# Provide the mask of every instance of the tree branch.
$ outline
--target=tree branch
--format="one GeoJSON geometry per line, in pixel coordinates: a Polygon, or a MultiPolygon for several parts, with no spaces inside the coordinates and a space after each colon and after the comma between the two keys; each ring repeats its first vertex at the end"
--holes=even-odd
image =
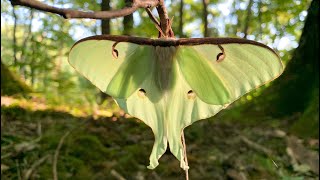
{"type": "Polygon", "coordinates": [[[69,9],[59,8],[45,4],[36,0],[10,0],[12,5],[14,6],[18,5],[28,7],[42,11],[57,14],[67,19],[76,18],[102,19],[107,19],[121,17],[131,14],[140,8],[147,8],[154,7],[160,4],[158,0],[134,0],[131,6],[132,7],[126,7],[122,9],[116,10],[106,11],[102,11],[90,12],[77,10],[69,9]]]}
{"type": "Polygon", "coordinates": [[[33,163],[30,168],[30,169],[27,170],[24,175],[23,179],[27,180],[30,179],[31,176],[36,169],[38,167],[47,160],[50,156],[51,155],[46,155],[44,156],[38,160],[33,163]]]}
{"type": "Polygon", "coordinates": [[[156,17],[153,15],[150,9],[151,8],[146,8],[146,10],[150,18],[156,25],[157,26],[161,27],[160,26],[160,24],[156,17]]]}
{"type": "Polygon", "coordinates": [[[159,3],[157,7],[156,6],[159,15],[160,21],[160,26],[162,30],[163,34],[164,32],[165,37],[168,37],[169,35],[170,28],[169,27],[170,22],[169,22],[170,20],[168,16],[168,14],[166,10],[164,0],[159,0],[159,3]]]}

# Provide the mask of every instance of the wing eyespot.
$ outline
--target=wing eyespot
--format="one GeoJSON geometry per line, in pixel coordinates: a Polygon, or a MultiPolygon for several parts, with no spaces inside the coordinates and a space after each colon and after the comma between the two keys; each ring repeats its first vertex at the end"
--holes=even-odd
{"type": "Polygon", "coordinates": [[[142,98],[146,97],[146,91],[145,90],[141,88],[141,89],[138,90],[138,95],[141,99],[142,98]]]}
{"type": "Polygon", "coordinates": [[[224,60],[226,55],[225,54],[223,47],[220,45],[218,45],[219,48],[222,52],[217,55],[216,60],[218,62],[220,62],[224,60]]]}
{"type": "Polygon", "coordinates": [[[222,62],[220,61],[224,60],[225,56],[224,53],[219,53],[217,56],[217,57],[216,61],[218,62],[222,62]]]}
{"type": "Polygon", "coordinates": [[[112,47],[112,53],[113,57],[117,59],[119,54],[118,50],[114,48],[116,47],[115,46],[119,43],[117,42],[115,42],[112,47]]]}
{"type": "Polygon", "coordinates": [[[189,90],[187,93],[187,98],[192,100],[195,99],[196,95],[192,90],[189,90]]]}

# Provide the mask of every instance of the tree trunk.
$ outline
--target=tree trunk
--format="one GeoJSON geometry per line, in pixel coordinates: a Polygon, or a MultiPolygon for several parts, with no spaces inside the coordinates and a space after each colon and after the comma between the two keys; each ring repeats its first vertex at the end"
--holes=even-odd
{"type": "Polygon", "coordinates": [[[253,2],[253,0],[249,0],[247,8],[247,15],[245,20],[244,31],[243,29],[244,37],[242,38],[247,38],[249,26],[250,21],[251,17],[251,10],[253,2]]]}
{"type": "Polygon", "coordinates": [[[269,97],[269,101],[260,102],[266,109],[266,111],[272,115],[276,115],[280,116],[289,115],[296,113],[303,113],[308,107],[311,101],[315,98],[314,91],[318,92],[319,88],[319,25],[318,21],[319,13],[319,0],[313,0],[308,10],[308,14],[306,19],[305,24],[300,40],[298,48],[295,49],[292,59],[288,63],[284,72],[278,79],[273,82],[273,86],[262,93],[261,97],[269,97]]]}
{"type": "Polygon", "coordinates": [[[263,32],[262,27],[262,14],[261,10],[262,6],[262,0],[259,0],[258,5],[258,15],[259,29],[259,35],[258,40],[262,40],[262,36],[263,32]]]}
{"type": "MultiPolygon", "coordinates": [[[[129,14],[131,15],[124,16],[123,21],[123,34],[126,35],[131,35],[132,33],[134,20],[133,22],[133,14],[129,14]]],[[[125,3],[127,7],[130,7],[133,2],[131,1],[133,0],[125,0],[125,3]]]]}
{"type": "Polygon", "coordinates": [[[202,1],[203,3],[203,17],[204,31],[203,33],[204,37],[209,37],[208,26],[208,18],[207,20],[208,12],[207,8],[208,6],[208,0],[204,0],[202,1]]]}
{"type": "MultiPolygon", "coordinates": [[[[110,34],[110,20],[108,19],[103,19],[101,22],[101,30],[102,34],[110,34]]],[[[101,10],[103,11],[107,11],[111,9],[110,4],[110,0],[102,0],[101,5],[101,10]]]]}
{"type": "Polygon", "coordinates": [[[180,0],[179,15],[179,25],[178,34],[180,38],[183,37],[184,37],[183,32],[183,12],[184,0],[180,0]]]}
{"type": "Polygon", "coordinates": [[[17,41],[16,37],[17,25],[17,20],[18,20],[15,10],[14,6],[13,8],[13,15],[14,19],[13,34],[13,51],[14,65],[17,65],[18,62],[17,57],[17,41]]]}
{"type": "Polygon", "coordinates": [[[22,47],[21,58],[21,61],[24,62],[25,62],[26,58],[25,54],[27,51],[26,47],[27,48],[28,47],[27,44],[29,40],[33,36],[32,31],[32,23],[34,16],[34,10],[32,9],[30,9],[30,19],[29,24],[27,30],[27,34],[26,32],[25,38],[22,45],[23,49],[22,47]]]}
{"type": "MultiPolygon", "coordinates": [[[[102,34],[110,34],[111,31],[110,26],[110,19],[105,19],[101,20],[101,30],[102,34]]],[[[102,0],[101,5],[101,10],[103,11],[107,11],[111,9],[110,4],[110,0],[102,0]]],[[[108,95],[101,91],[100,92],[99,94],[100,98],[99,103],[102,104],[107,97],[109,97],[108,95]]]]}
{"type": "MultiPolygon", "coordinates": [[[[33,58],[35,57],[28,57],[26,54],[26,52],[30,51],[30,46],[27,45],[30,40],[33,42],[34,42],[33,37],[34,36],[32,33],[32,23],[34,16],[34,10],[32,9],[30,9],[30,19],[26,34],[24,35],[24,39],[22,44],[21,55],[19,61],[25,64],[21,64],[20,67],[20,73],[24,78],[26,81],[29,77],[30,78],[27,72],[26,74],[26,66],[29,65],[31,72],[31,78],[32,88],[33,86],[34,79],[33,74],[34,76],[33,70],[34,66],[33,65],[34,60],[33,58]],[[30,64],[26,64],[27,60],[27,58],[32,58],[32,63],[30,64]]],[[[31,46],[33,46],[32,44],[31,46]]]]}

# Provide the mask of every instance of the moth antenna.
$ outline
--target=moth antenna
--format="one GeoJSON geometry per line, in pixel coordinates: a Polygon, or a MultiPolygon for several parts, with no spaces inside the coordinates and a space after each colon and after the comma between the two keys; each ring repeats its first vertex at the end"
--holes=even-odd
{"type": "Polygon", "coordinates": [[[218,45],[219,48],[222,52],[217,55],[216,60],[218,62],[220,62],[224,60],[226,56],[224,49],[221,45],[218,45]]]}
{"type": "Polygon", "coordinates": [[[120,42],[115,42],[112,47],[112,53],[113,57],[117,59],[119,54],[118,52],[119,51],[115,49],[115,46],[120,42]]]}

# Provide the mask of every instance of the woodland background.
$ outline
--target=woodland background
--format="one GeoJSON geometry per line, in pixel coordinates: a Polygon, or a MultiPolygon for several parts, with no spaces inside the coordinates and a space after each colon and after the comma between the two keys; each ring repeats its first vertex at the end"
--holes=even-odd
{"type": "MultiPolygon", "coordinates": [[[[1,0],[1,179],[107,179],[184,179],[184,171],[179,168],[179,162],[168,152],[160,160],[160,164],[154,171],[146,168],[153,143],[153,135],[150,129],[140,121],[127,115],[117,107],[111,98],[103,94],[73,70],[67,62],[68,53],[72,45],[79,39],[95,34],[121,34],[157,38],[158,32],[144,9],[140,9],[132,15],[110,20],[64,19],[57,15],[19,6],[12,7],[9,0],[1,0]]],[[[239,37],[259,41],[273,48],[278,52],[286,66],[285,72],[276,80],[244,96],[214,117],[200,121],[187,128],[185,132],[191,179],[319,179],[319,173],[319,4],[318,0],[195,0],[166,0],[169,17],[173,17],[173,27],[176,37],[239,37]]],[[[117,1],[113,0],[46,0],[45,3],[59,7],[97,11],[121,8],[130,4],[130,0],[117,1]]]]}

